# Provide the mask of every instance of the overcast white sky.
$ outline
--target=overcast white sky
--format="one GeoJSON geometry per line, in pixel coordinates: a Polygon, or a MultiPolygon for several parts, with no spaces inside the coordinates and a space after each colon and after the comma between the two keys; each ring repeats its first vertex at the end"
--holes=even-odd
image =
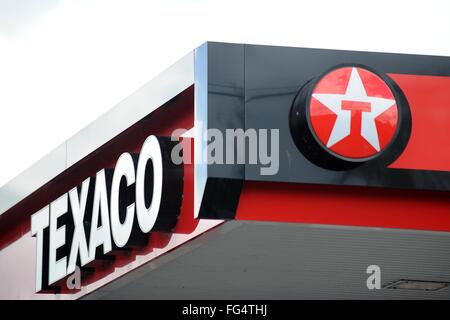
{"type": "Polygon", "coordinates": [[[124,98],[185,54],[206,40],[327,48],[445,55],[450,56],[450,1],[405,1],[383,0],[374,1],[320,0],[297,1],[173,0],[0,0],[0,187],[124,98]]]}

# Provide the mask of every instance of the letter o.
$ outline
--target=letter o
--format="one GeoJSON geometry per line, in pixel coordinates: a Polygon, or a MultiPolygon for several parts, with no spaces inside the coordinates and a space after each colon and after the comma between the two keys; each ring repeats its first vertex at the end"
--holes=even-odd
{"type": "Polygon", "coordinates": [[[151,231],[157,219],[161,203],[163,180],[163,170],[161,146],[156,136],[150,135],[145,141],[141,150],[138,163],[136,178],[136,212],[139,226],[142,232],[147,233],[151,231]],[[145,201],[145,184],[146,168],[148,161],[152,161],[153,167],[153,190],[152,199],[149,207],[146,206],[145,201]]]}
{"type": "Polygon", "coordinates": [[[122,177],[126,177],[127,187],[135,183],[135,170],[132,156],[128,153],[123,153],[118,159],[116,164],[111,187],[111,209],[110,213],[111,217],[111,228],[113,240],[117,247],[121,247],[125,246],[129,239],[133,225],[135,208],[135,203],[129,205],[126,210],[126,217],[123,225],[120,221],[119,212],[119,199],[120,185],[122,177]]]}

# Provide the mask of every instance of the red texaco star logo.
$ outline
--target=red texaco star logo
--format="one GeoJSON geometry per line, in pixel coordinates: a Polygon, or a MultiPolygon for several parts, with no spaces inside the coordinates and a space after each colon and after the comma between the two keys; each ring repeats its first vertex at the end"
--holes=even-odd
{"type": "Polygon", "coordinates": [[[309,115],[312,128],[315,134],[322,144],[335,153],[346,158],[361,159],[372,157],[385,148],[393,138],[398,124],[398,112],[396,102],[393,93],[384,80],[374,73],[361,67],[342,67],[332,71],[321,78],[313,90],[309,105],[309,115]]]}

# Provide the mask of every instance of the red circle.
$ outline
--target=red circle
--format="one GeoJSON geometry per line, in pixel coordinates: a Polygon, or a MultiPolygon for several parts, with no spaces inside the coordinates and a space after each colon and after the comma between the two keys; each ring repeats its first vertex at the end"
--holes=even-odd
{"type": "Polygon", "coordinates": [[[333,70],[321,78],[312,90],[309,106],[309,118],[312,129],[323,147],[342,157],[352,159],[363,159],[373,157],[382,151],[393,139],[398,125],[398,109],[393,92],[382,78],[376,74],[362,67],[342,67],[333,70]],[[348,87],[354,90],[347,92],[348,87]]]}

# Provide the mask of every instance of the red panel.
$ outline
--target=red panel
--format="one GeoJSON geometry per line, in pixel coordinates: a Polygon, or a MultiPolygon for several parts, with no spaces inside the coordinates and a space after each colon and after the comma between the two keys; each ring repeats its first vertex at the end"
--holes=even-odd
{"type": "Polygon", "coordinates": [[[391,168],[418,169],[425,170],[450,171],[450,149],[449,145],[450,129],[450,77],[391,74],[389,76],[401,87],[409,103],[412,115],[412,129],[410,141],[403,153],[395,162],[390,165],[391,168]]]}
{"type": "Polygon", "coordinates": [[[442,231],[450,231],[450,199],[447,192],[428,192],[408,190],[313,185],[301,184],[259,182],[245,182],[243,188],[237,210],[236,219],[243,220],[269,221],[356,226],[395,228],[442,231]]]}

